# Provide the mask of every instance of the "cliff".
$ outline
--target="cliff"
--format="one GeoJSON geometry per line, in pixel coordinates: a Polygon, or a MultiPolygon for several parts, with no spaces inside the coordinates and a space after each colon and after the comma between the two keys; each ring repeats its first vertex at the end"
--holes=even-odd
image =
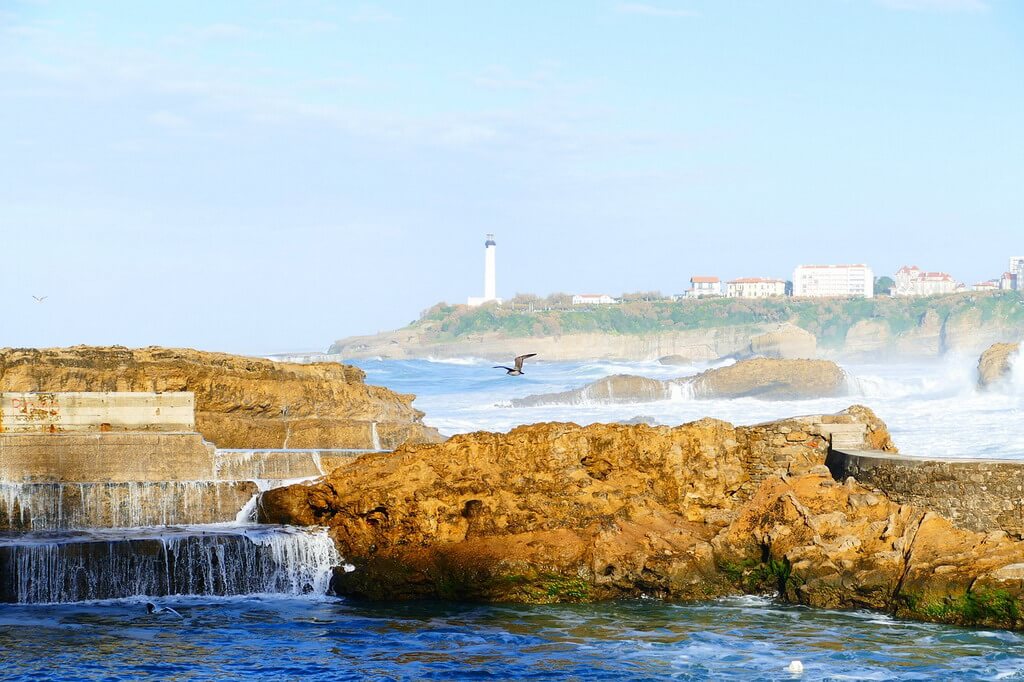
{"type": "Polygon", "coordinates": [[[978,370],[978,383],[980,388],[988,388],[1007,379],[1011,373],[1012,363],[1018,355],[1020,350],[1020,343],[995,343],[983,352],[979,357],[978,370]]]}
{"type": "Polygon", "coordinates": [[[389,448],[405,443],[435,442],[441,439],[436,430],[422,425],[423,414],[411,406],[414,396],[397,394],[385,388],[365,384],[365,373],[355,367],[332,363],[302,365],[186,349],[102,347],[79,346],[61,349],[0,349],[0,391],[191,391],[195,393],[197,431],[221,448],[371,448],[374,443],[374,430],[382,447],[389,448]]]}
{"type": "Polygon", "coordinates": [[[792,360],[756,358],[737,362],[732,365],[708,370],[698,375],[663,381],[634,375],[615,375],[597,380],[578,389],[548,394],[537,394],[511,400],[512,407],[528,407],[559,404],[604,403],[608,404],[646,402],[669,399],[675,393],[688,391],[697,399],[754,397],[769,400],[809,399],[844,395],[847,390],[845,373],[835,362],[824,360],[792,360]]]}
{"type": "Polygon", "coordinates": [[[1024,542],[1010,540],[1005,533],[969,532],[926,510],[898,504],[852,480],[836,483],[823,463],[832,438],[863,449],[894,449],[884,425],[867,408],[855,407],[841,414],[798,418],[745,428],[707,419],[674,428],[612,425],[536,424],[500,434],[482,432],[458,436],[440,444],[402,447],[392,455],[368,455],[314,483],[269,491],[261,497],[260,516],[266,522],[325,525],[353,570],[336,570],[334,588],[341,594],[383,599],[422,597],[517,602],[589,601],[646,595],[676,600],[697,600],[738,593],[775,594],[791,602],[834,608],[871,608],[926,620],[1020,628],[1024,591],[1024,542]]]}
{"type": "Polygon", "coordinates": [[[697,361],[756,355],[788,359],[823,357],[889,359],[935,357],[948,352],[979,352],[999,339],[1024,337],[1024,307],[1020,292],[966,293],[928,297],[856,299],[720,299],[643,301],[601,306],[554,308],[488,305],[477,308],[440,304],[425,312],[417,322],[396,331],[335,341],[329,352],[344,358],[379,357],[395,359],[472,356],[503,360],[524,352],[537,352],[547,360],[652,360],[673,355],[697,361]]]}

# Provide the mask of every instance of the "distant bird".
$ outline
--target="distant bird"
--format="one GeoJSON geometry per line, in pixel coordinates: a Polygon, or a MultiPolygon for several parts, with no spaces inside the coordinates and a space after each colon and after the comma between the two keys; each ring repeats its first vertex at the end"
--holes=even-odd
{"type": "Polygon", "coordinates": [[[523,363],[525,359],[536,356],[536,353],[530,353],[515,357],[514,362],[514,367],[500,366],[496,366],[492,368],[499,368],[507,370],[507,375],[519,376],[525,373],[522,370],[523,363]]]}
{"type": "Polygon", "coordinates": [[[33,295],[32,298],[38,303],[42,303],[46,298],[47,300],[48,296],[41,296],[41,297],[33,295]]]}

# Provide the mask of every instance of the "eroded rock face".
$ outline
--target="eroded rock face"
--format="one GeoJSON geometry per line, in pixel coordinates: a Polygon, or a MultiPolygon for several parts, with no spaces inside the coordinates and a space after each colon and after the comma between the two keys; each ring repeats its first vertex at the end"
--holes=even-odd
{"type": "Polygon", "coordinates": [[[995,343],[981,354],[978,365],[978,382],[980,388],[988,388],[1006,379],[1010,374],[1012,367],[1012,363],[1019,353],[1020,349],[1020,343],[995,343]]]}
{"type": "Polygon", "coordinates": [[[690,379],[696,398],[727,398],[752,397],[763,399],[788,400],[840,396],[845,394],[847,389],[845,372],[835,363],[827,360],[791,360],[757,358],[738,362],[732,365],[707,371],[690,379]]]}
{"type": "Polygon", "coordinates": [[[792,324],[786,324],[773,331],[752,337],[750,343],[750,355],[781,359],[812,359],[817,357],[817,339],[814,334],[792,324]]]}
{"type": "Polygon", "coordinates": [[[197,430],[221,448],[373,448],[375,429],[380,446],[388,448],[407,442],[435,442],[441,439],[437,432],[421,423],[423,414],[410,406],[414,397],[364,383],[365,374],[355,367],[334,363],[302,365],[186,349],[102,347],[79,346],[61,349],[0,349],[0,391],[191,391],[195,393],[197,430]]]}
{"type": "Polygon", "coordinates": [[[864,447],[892,446],[884,427],[867,408],[854,408],[838,415],[800,418],[744,428],[708,419],[674,428],[612,425],[537,424],[500,434],[482,432],[457,436],[442,444],[403,447],[392,455],[369,455],[317,482],[269,491],[262,498],[260,517],[269,522],[327,525],[342,554],[357,569],[336,572],[334,587],[341,594],[384,599],[425,597],[522,602],[586,601],[647,595],[683,601],[739,593],[778,594],[789,601],[832,608],[868,607],[928,620],[1020,628],[1023,623],[1024,545],[1000,533],[964,532],[932,513],[897,503],[852,481],[837,483],[823,466],[829,425],[863,425],[864,447]]]}

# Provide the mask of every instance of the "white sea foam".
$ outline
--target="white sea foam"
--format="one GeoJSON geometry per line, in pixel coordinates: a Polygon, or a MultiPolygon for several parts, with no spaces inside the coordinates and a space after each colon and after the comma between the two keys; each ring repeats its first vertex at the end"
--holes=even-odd
{"type": "Polygon", "coordinates": [[[372,368],[386,373],[377,382],[400,391],[418,394],[415,406],[426,413],[425,422],[447,435],[477,430],[506,431],[518,425],[543,421],[569,421],[582,424],[617,422],[635,417],[638,411],[662,424],[675,425],[711,416],[738,424],[752,424],[796,415],[835,412],[857,402],[871,407],[889,426],[897,444],[904,453],[926,456],[1024,458],[1024,361],[1015,360],[1011,382],[997,391],[976,390],[976,357],[956,356],[939,361],[898,364],[847,364],[849,395],[839,397],[796,401],[771,401],[748,398],[732,400],[692,400],[683,386],[667,400],[643,404],[579,404],[510,409],[500,407],[513,398],[571,390],[611,374],[632,374],[662,379],[687,375],[689,368],[662,366],[655,362],[537,363],[522,377],[492,376],[475,366],[450,366],[440,381],[437,366],[420,361],[373,362],[372,368]]]}

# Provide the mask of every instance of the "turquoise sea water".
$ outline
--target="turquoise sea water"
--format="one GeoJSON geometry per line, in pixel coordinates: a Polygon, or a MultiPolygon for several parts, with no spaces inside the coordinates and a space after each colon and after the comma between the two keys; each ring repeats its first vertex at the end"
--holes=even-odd
{"type": "MultiPolygon", "coordinates": [[[[1024,679],[1024,637],[1015,633],[898,621],[877,613],[819,611],[752,598],[730,599],[701,604],[673,605],[651,600],[585,605],[519,606],[428,603],[370,604],[298,592],[294,595],[174,596],[56,604],[0,605],[0,680],[297,679],[494,679],[871,680],[1024,679]],[[181,613],[146,614],[147,599],[181,613]],[[802,675],[786,671],[794,659],[802,662],[802,675]]],[[[1016,444],[1024,442],[1021,392],[1012,386],[997,394],[977,394],[968,363],[850,367],[852,397],[789,402],[675,400],[637,405],[569,405],[515,410],[505,406],[512,397],[568,389],[617,371],[666,378],[689,371],[647,363],[535,363],[518,379],[507,377],[484,361],[455,362],[361,362],[370,382],[419,395],[415,405],[427,413],[426,421],[448,434],[478,429],[506,430],[520,423],[550,420],[614,421],[641,416],[660,424],[677,424],[707,415],[746,424],[789,415],[838,410],[855,401],[870,405],[888,421],[898,444],[906,451],[962,456],[1020,457],[1016,444]]],[[[278,550],[262,549],[269,558],[278,550]]]]}

